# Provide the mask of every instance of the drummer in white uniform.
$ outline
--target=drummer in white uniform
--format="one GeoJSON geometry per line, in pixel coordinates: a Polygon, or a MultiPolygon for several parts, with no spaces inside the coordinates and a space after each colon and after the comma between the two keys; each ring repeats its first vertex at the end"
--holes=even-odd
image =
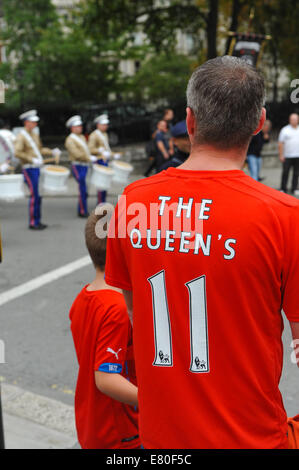
{"type": "Polygon", "coordinates": [[[88,197],[86,181],[87,174],[90,163],[94,163],[98,160],[97,156],[91,154],[85,138],[82,132],[83,130],[83,122],[80,115],[75,115],[68,119],[66,126],[70,129],[70,133],[65,142],[65,146],[68,152],[71,165],[72,173],[78,184],[79,189],[78,216],[85,218],[89,216],[87,202],[88,197]]]}
{"type": "MultiPolygon", "coordinates": [[[[107,131],[109,126],[109,118],[105,113],[95,118],[94,123],[96,124],[96,128],[90,135],[88,141],[88,146],[90,151],[93,155],[97,156],[97,163],[101,165],[108,166],[109,159],[113,158],[117,159],[121,157],[119,153],[113,153],[110,147],[109,143],[109,139],[107,131]]],[[[98,191],[98,203],[106,202],[107,191],[98,191]]]]}
{"type": "Polygon", "coordinates": [[[53,150],[42,146],[42,143],[38,133],[35,130],[40,120],[36,110],[30,110],[20,115],[19,118],[24,122],[24,127],[17,136],[15,143],[15,156],[19,159],[22,166],[25,180],[30,192],[29,207],[29,229],[34,230],[44,230],[47,226],[41,222],[41,198],[39,192],[39,187],[40,167],[44,164],[43,156],[52,156],[56,158],[60,156],[61,151],[57,148],[53,150]]]}
{"type": "Polygon", "coordinates": [[[15,157],[14,145],[16,138],[13,132],[8,129],[5,125],[1,118],[0,120],[0,170],[3,173],[7,172],[9,168],[13,166],[16,167],[18,163],[18,161],[15,157]],[[1,169],[2,165],[2,171],[1,169]]]}

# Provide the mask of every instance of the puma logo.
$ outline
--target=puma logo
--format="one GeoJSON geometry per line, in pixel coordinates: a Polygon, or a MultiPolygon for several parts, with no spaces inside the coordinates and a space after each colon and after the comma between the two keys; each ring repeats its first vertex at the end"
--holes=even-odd
{"type": "Polygon", "coordinates": [[[110,352],[115,355],[116,359],[118,359],[118,354],[122,349],[121,347],[116,353],[113,349],[112,350],[109,346],[106,351],[109,352],[110,352]]]}

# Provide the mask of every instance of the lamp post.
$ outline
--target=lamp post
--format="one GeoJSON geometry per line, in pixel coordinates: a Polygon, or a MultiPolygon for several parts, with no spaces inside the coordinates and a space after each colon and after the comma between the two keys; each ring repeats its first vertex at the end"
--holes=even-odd
{"type": "Polygon", "coordinates": [[[1,383],[0,385],[0,450],[6,449],[5,448],[5,442],[4,433],[3,420],[2,409],[1,392],[1,383]]]}
{"type": "Polygon", "coordinates": [[[23,70],[19,67],[17,70],[16,74],[18,82],[18,86],[20,93],[20,106],[23,111],[25,103],[24,94],[24,85],[23,80],[24,74],[23,70]]]}

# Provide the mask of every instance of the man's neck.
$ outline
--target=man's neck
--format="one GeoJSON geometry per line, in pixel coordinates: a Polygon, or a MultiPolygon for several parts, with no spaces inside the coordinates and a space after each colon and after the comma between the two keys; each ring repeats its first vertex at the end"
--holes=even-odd
{"type": "Polygon", "coordinates": [[[223,150],[213,147],[205,145],[192,146],[189,158],[181,165],[177,168],[188,170],[207,171],[217,171],[240,170],[243,168],[246,158],[247,149],[237,149],[223,150]]]}

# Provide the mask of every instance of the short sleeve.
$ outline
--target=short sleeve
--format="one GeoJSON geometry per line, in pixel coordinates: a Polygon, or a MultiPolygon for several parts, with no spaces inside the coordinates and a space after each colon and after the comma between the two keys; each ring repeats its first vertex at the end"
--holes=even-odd
{"type": "Polygon", "coordinates": [[[126,194],[124,193],[119,200],[109,225],[106,256],[105,277],[106,284],[125,290],[132,290],[131,280],[126,260],[124,247],[125,247],[127,227],[126,226],[126,194]]]}
{"type": "Polygon", "coordinates": [[[289,226],[289,233],[285,241],[286,244],[285,249],[285,259],[283,275],[283,310],[289,321],[299,322],[299,205],[292,209],[292,214],[289,226]]]}
{"type": "Polygon", "coordinates": [[[115,304],[109,308],[101,325],[96,345],[94,364],[94,370],[110,373],[121,373],[123,370],[127,355],[127,350],[130,337],[130,329],[131,327],[126,309],[125,304],[115,304]]]}
{"type": "Polygon", "coordinates": [[[161,132],[157,132],[156,136],[155,137],[155,141],[156,143],[160,141],[164,142],[163,141],[163,136],[161,132]]]}
{"type": "Polygon", "coordinates": [[[285,142],[285,129],[283,128],[280,132],[278,137],[278,141],[281,142],[285,142]]]}

